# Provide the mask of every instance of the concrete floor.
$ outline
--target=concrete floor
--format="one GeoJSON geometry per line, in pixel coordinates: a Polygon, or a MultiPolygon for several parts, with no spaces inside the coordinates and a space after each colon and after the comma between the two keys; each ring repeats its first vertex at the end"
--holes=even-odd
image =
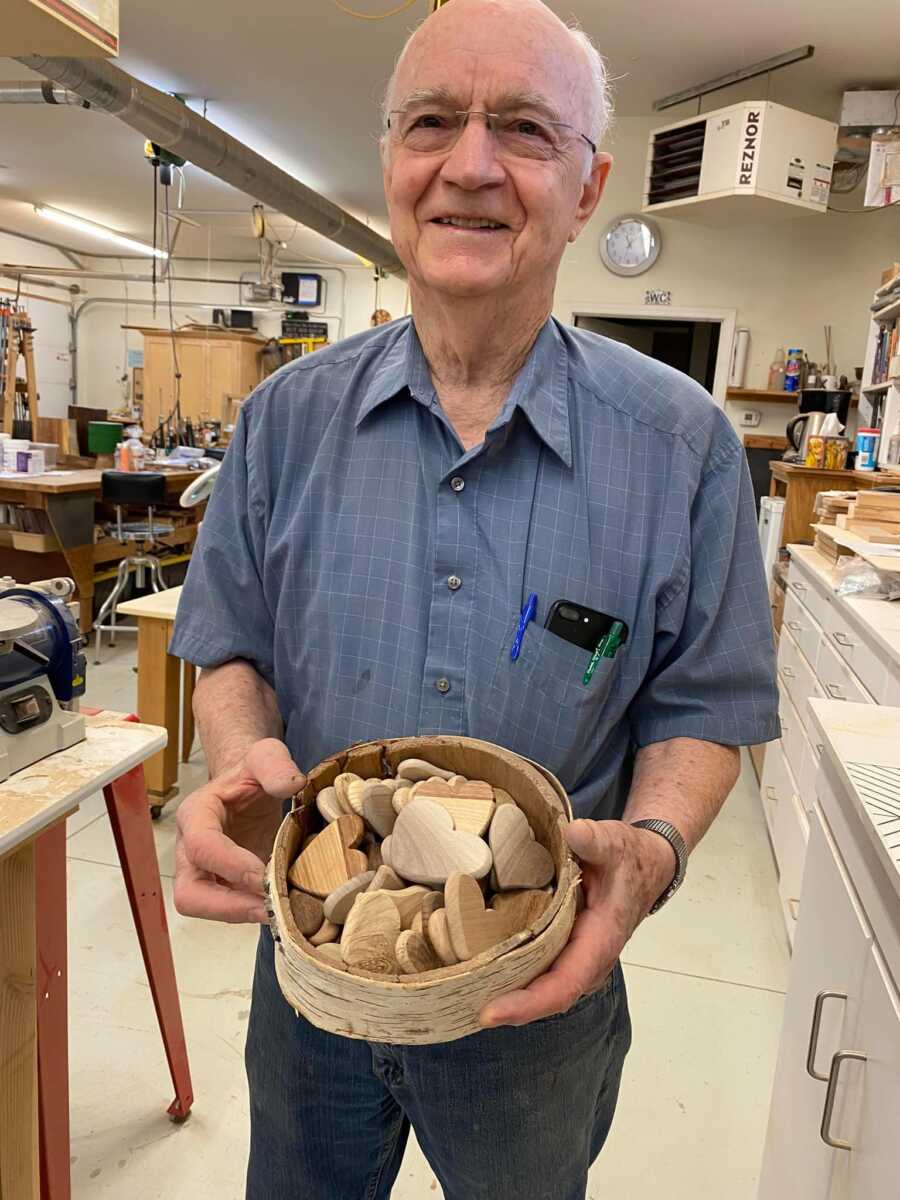
{"type": "MultiPolygon", "coordinates": [[[[641,927],[624,954],[634,1032],[617,1115],[607,1147],[590,1174],[589,1200],[626,1195],[632,1200],[695,1200],[696,1196],[754,1200],[787,977],[788,957],[773,868],[753,770],[745,757],[744,771],[720,818],[693,857],[686,885],[671,906],[641,927]]],[[[173,1095],[102,796],[90,798],[69,822],[70,1009],[73,1196],[85,1200],[241,1200],[248,1133],[248,1108],[242,1056],[250,1003],[250,985],[256,930],[183,919],[171,905],[176,802],[169,805],[154,828],[169,917],[196,1099],[192,1116],[182,1127],[171,1124],[164,1112],[173,1095]]],[[[134,636],[123,635],[100,667],[90,667],[87,703],[131,712],[136,704],[134,636]]],[[[430,1169],[412,1140],[392,1200],[416,1200],[441,1195],[430,1169]]],[[[179,775],[183,795],[206,779],[199,747],[179,775]]]]}

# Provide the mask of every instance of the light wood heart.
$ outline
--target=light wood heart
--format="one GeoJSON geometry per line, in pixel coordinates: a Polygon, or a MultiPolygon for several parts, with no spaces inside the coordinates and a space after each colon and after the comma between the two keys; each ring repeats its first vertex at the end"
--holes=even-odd
{"type": "Polygon", "coordinates": [[[367,870],[347,881],[331,892],[324,902],[323,909],[325,918],[339,925],[344,924],[351,909],[357,897],[367,890],[375,875],[375,870],[367,870]]]}
{"type": "Polygon", "coordinates": [[[451,814],[435,802],[415,797],[399,814],[392,834],[382,843],[382,857],[402,878],[432,887],[444,884],[451,873],[462,870],[476,878],[483,878],[491,870],[492,858],[488,844],[473,834],[455,831],[451,814]]]}
{"type": "Polygon", "coordinates": [[[372,892],[382,890],[400,890],[408,886],[396,873],[392,868],[386,865],[383,865],[377,869],[374,877],[367,891],[372,892]]]}
{"type": "Polygon", "coordinates": [[[482,838],[489,827],[495,808],[492,792],[489,785],[464,781],[460,786],[455,788],[452,782],[428,781],[415,786],[414,793],[416,799],[428,799],[440,804],[452,815],[456,831],[471,833],[482,838]],[[483,789],[487,789],[488,795],[484,794],[483,789]]]}
{"type": "Polygon", "coordinates": [[[441,908],[432,913],[425,924],[425,935],[443,965],[448,966],[456,965],[459,961],[454,951],[451,943],[447,921],[447,913],[445,908],[441,908]]]}
{"type": "Polygon", "coordinates": [[[422,933],[411,930],[403,930],[398,938],[395,947],[395,953],[402,972],[406,974],[418,974],[438,969],[443,965],[422,933]]]}
{"type": "Polygon", "coordinates": [[[550,852],[536,841],[527,816],[516,805],[502,805],[495,813],[490,826],[489,841],[494,860],[493,879],[499,891],[517,888],[541,888],[554,878],[554,863],[550,852]]]}
{"type": "Polygon", "coordinates": [[[305,937],[309,937],[320,929],[324,920],[323,904],[321,900],[306,893],[298,890],[291,890],[289,894],[289,903],[294,920],[301,934],[305,937]]]}
{"type": "Polygon", "coordinates": [[[400,812],[412,798],[412,788],[408,785],[395,791],[392,797],[392,805],[396,814],[400,812]]]}
{"type": "Polygon", "coordinates": [[[323,819],[328,823],[332,822],[345,811],[342,807],[333,786],[328,786],[316,795],[316,806],[323,819]]]}
{"type": "Polygon", "coordinates": [[[331,942],[317,946],[315,952],[317,957],[325,961],[331,966],[335,968],[346,972],[348,968],[343,960],[340,945],[336,942],[331,942]]]}
{"type": "Polygon", "coordinates": [[[410,928],[415,917],[421,910],[424,900],[431,894],[427,888],[419,885],[411,885],[401,890],[391,890],[387,892],[390,898],[396,905],[401,918],[401,928],[405,930],[410,928]]]}
{"type": "Polygon", "coordinates": [[[447,780],[453,776],[453,772],[442,769],[420,759],[407,759],[400,763],[396,772],[397,776],[413,782],[433,777],[437,777],[447,780]]]}
{"type": "Polygon", "coordinates": [[[364,788],[362,802],[362,815],[369,826],[382,838],[389,836],[392,832],[397,815],[392,802],[395,793],[389,788],[377,781],[368,781],[364,788]]]}
{"type": "Polygon", "coordinates": [[[320,946],[324,944],[337,941],[340,935],[340,926],[326,919],[318,931],[309,938],[310,943],[315,946],[320,946]]]}
{"type": "Polygon", "coordinates": [[[461,962],[474,957],[503,940],[509,934],[509,927],[504,914],[485,907],[484,898],[477,881],[470,876],[459,872],[454,872],[447,881],[445,892],[445,909],[437,912],[445,912],[450,941],[454,952],[461,962]]]}
{"type": "Polygon", "coordinates": [[[362,820],[354,814],[343,814],[334,821],[326,826],[301,853],[290,869],[288,876],[289,882],[299,888],[323,899],[343,883],[368,869],[367,856],[359,850],[353,849],[362,839],[364,828],[362,820]]]}
{"type": "Polygon", "coordinates": [[[553,899],[552,894],[541,890],[528,889],[495,894],[490,906],[505,917],[511,932],[528,928],[546,911],[553,899]]]}
{"type": "Polygon", "coordinates": [[[494,796],[495,802],[498,807],[504,805],[516,805],[515,801],[508,791],[500,788],[494,788],[494,796]]]}
{"type": "Polygon", "coordinates": [[[349,798],[349,789],[352,783],[357,782],[361,782],[361,777],[351,772],[345,772],[337,776],[333,785],[339,802],[344,812],[349,813],[353,812],[349,798]]]}
{"type": "Polygon", "coordinates": [[[341,940],[342,957],[347,966],[379,973],[395,973],[398,969],[394,948],[401,929],[401,920],[399,912],[386,891],[361,895],[350,911],[341,940]]]}

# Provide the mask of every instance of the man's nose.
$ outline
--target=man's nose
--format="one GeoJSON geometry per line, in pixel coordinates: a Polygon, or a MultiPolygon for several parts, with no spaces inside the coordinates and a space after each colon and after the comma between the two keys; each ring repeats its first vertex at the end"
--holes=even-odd
{"type": "Polygon", "coordinates": [[[506,171],[497,153],[496,141],[489,127],[489,118],[475,112],[466,119],[457,141],[445,160],[441,170],[441,176],[443,180],[469,190],[504,182],[506,171]]]}

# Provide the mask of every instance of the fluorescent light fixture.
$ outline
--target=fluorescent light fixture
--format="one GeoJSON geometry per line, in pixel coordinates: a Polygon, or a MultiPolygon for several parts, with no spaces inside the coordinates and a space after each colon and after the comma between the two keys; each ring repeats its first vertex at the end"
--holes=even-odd
{"type": "Polygon", "coordinates": [[[34,209],[35,213],[64,226],[149,256],[164,259],[168,257],[167,252],[143,242],[130,238],[105,226],[45,205],[35,204],[34,209]]]}

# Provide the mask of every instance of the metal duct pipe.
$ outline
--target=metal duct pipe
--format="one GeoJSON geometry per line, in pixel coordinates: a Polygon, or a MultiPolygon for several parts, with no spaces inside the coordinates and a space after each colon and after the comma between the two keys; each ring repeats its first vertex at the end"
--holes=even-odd
{"type": "Polygon", "coordinates": [[[0,104],[38,104],[67,105],[91,109],[91,103],[73,92],[47,81],[42,82],[19,81],[0,83],[0,104]]]}
{"type": "Polygon", "coordinates": [[[115,116],[153,142],[178,155],[234,187],[366,259],[390,273],[402,274],[404,269],[391,243],[348,213],[268,161],[236,139],[177,100],[135,78],[104,59],[18,57],[17,62],[78,95],[96,109],[115,116]]]}

